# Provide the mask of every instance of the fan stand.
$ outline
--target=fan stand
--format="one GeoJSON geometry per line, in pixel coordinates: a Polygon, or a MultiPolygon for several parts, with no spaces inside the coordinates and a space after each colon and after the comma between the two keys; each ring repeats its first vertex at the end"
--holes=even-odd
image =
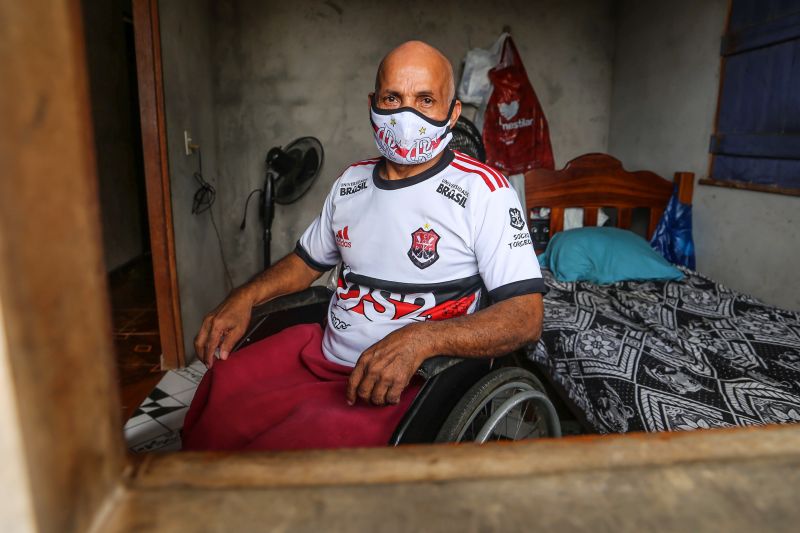
{"type": "Polygon", "coordinates": [[[263,197],[264,202],[263,207],[263,219],[264,227],[263,233],[264,257],[264,269],[268,268],[271,264],[271,252],[272,224],[274,219],[275,207],[274,195],[275,177],[273,173],[268,171],[266,176],[263,197]]]}
{"type": "Polygon", "coordinates": [[[310,137],[304,137],[294,141],[286,146],[286,150],[280,147],[275,147],[269,150],[266,159],[266,174],[262,197],[263,203],[262,217],[263,221],[264,269],[268,268],[272,264],[271,255],[272,226],[275,216],[275,204],[288,204],[294,202],[305,193],[321,167],[324,156],[321,145],[317,139],[310,137]],[[305,184],[300,192],[286,197],[285,179],[301,179],[305,184]],[[318,155],[312,173],[298,173],[312,149],[318,155]]]}
{"type": "Polygon", "coordinates": [[[273,147],[268,153],[266,159],[267,170],[265,181],[263,198],[264,202],[263,206],[264,230],[263,236],[264,252],[264,268],[271,266],[271,250],[272,228],[275,212],[275,184],[276,174],[279,175],[289,172],[295,164],[295,159],[279,147],[273,147]]]}

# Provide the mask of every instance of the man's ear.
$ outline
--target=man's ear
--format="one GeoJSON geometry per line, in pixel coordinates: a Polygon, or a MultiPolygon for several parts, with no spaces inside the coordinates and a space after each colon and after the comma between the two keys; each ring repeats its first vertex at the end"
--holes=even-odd
{"type": "Polygon", "coordinates": [[[451,129],[455,127],[457,121],[461,114],[462,106],[460,100],[456,100],[453,110],[450,125],[451,129]]]}
{"type": "Polygon", "coordinates": [[[374,92],[370,92],[368,96],[368,106],[371,110],[373,100],[374,98],[374,92]]]}

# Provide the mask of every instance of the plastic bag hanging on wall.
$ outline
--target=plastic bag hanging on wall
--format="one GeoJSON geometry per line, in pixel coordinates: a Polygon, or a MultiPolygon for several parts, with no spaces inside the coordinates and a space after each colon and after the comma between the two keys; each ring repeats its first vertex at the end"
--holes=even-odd
{"type": "MultiPolygon", "coordinates": [[[[468,51],[464,59],[462,78],[458,86],[457,97],[463,104],[470,105],[476,108],[472,121],[481,134],[482,141],[483,124],[486,109],[492,90],[492,85],[488,75],[489,71],[497,65],[500,60],[504,42],[509,35],[505,30],[488,49],[475,48],[468,51]]],[[[462,114],[468,112],[466,107],[462,107],[462,114]]]]}
{"type": "Polygon", "coordinates": [[[692,214],[691,205],[682,203],[678,199],[678,190],[676,186],[673,193],[650,241],[651,246],[665,258],[673,264],[685,266],[693,270],[695,269],[695,254],[692,233],[692,214]]]}
{"type": "MultiPolygon", "coordinates": [[[[509,35],[503,32],[493,45],[486,49],[478,48],[470,49],[465,56],[462,76],[457,89],[457,97],[464,104],[469,104],[479,108],[485,105],[491,95],[492,85],[488,76],[489,71],[496,66],[500,60],[504,42],[509,35]]],[[[479,123],[476,116],[476,125],[479,123]]],[[[483,115],[480,119],[482,125],[483,115]]]]}
{"type": "Polygon", "coordinates": [[[488,72],[493,89],[486,108],[483,127],[483,137],[487,155],[487,163],[501,170],[508,175],[521,173],[536,168],[555,169],[547,121],[512,38],[508,35],[503,44],[503,50],[498,64],[488,72]]]}

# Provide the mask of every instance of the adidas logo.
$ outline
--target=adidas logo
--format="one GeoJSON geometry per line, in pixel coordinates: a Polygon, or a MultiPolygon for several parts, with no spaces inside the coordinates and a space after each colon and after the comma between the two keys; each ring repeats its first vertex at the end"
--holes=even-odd
{"type": "Polygon", "coordinates": [[[336,241],[338,246],[344,248],[350,248],[352,244],[349,239],[348,232],[348,226],[345,226],[344,228],[337,231],[336,234],[336,241]]]}

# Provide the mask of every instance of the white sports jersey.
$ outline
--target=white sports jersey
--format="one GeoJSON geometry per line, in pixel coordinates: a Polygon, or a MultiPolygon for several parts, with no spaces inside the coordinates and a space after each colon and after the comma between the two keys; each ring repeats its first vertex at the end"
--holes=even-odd
{"type": "Polygon", "coordinates": [[[295,252],[312,268],[325,272],[342,261],[337,291],[330,304],[322,349],[327,359],[353,367],[363,351],[395,330],[415,321],[440,320],[468,314],[476,310],[484,285],[493,302],[520,295],[546,290],[517,195],[501,173],[465,155],[447,150],[435,166],[418,175],[400,180],[385,180],[377,170],[383,163],[381,159],[370,159],[353,164],[337,179],[326,200],[321,214],[300,237],[295,252]]]}

